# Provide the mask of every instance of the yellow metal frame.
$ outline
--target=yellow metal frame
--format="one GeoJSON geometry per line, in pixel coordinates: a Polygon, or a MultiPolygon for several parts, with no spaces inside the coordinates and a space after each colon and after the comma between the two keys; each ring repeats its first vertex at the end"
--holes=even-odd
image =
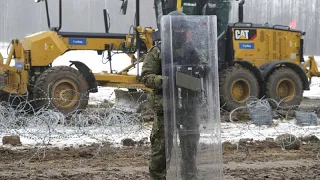
{"type": "Polygon", "coordinates": [[[234,51],[235,51],[234,55],[236,60],[245,60],[250,62],[257,67],[259,67],[269,62],[277,60],[284,60],[292,62],[296,64],[300,64],[300,59],[301,59],[299,46],[300,48],[301,46],[300,42],[301,36],[299,32],[274,29],[249,27],[247,28],[242,27],[237,28],[233,27],[232,30],[233,37],[232,38],[234,51]],[[241,39],[235,39],[235,30],[240,31],[256,31],[256,38],[251,39],[247,39],[244,37],[241,39]],[[241,45],[250,45],[254,44],[254,48],[240,48],[241,45]]]}
{"type": "Polygon", "coordinates": [[[182,0],[177,0],[177,11],[180,11],[181,13],[182,9],[182,0]]]}
{"type": "MultiPolygon", "coordinates": [[[[3,91],[10,93],[26,94],[29,81],[29,73],[30,65],[35,66],[48,66],[58,57],[71,50],[88,50],[105,51],[105,44],[109,45],[110,50],[115,50],[122,51],[128,55],[131,59],[131,64],[127,67],[117,74],[108,73],[100,74],[98,73],[94,75],[99,85],[103,86],[124,88],[143,89],[152,93],[152,89],[146,87],[140,83],[136,76],[127,74],[128,70],[137,65],[137,60],[133,52],[126,52],[126,48],[135,50],[136,46],[135,42],[137,35],[127,34],[125,38],[86,38],[88,43],[84,46],[72,46],[68,45],[68,38],[60,36],[57,32],[51,31],[46,32],[38,33],[24,38],[23,45],[17,40],[13,40],[6,64],[3,63],[3,58],[0,53],[0,72],[6,73],[6,83],[3,91]],[[19,63],[23,63],[23,68],[10,67],[10,63],[12,59],[19,63]]],[[[300,65],[300,58],[299,53],[300,41],[301,35],[297,32],[283,31],[274,29],[252,28],[257,30],[258,37],[252,41],[256,47],[254,50],[242,49],[239,48],[239,43],[248,42],[247,40],[243,41],[239,40],[233,40],[236,60],[248,60],[258,67],[268,62],[276,60],[287,60],[300,65]]],[[[138,35],[149,50],[153,44],[151,36],[154,31],[152,28],[143,28],[140,26],[137,27],[138,35]]],[[[308,61],[302,66],[308,78],[315,76],[320,77],[320,73],[317,67],[314,57],[310,56],[308,61]]],[[[182,12],[182,0],[177,0],[177,10],[182,12]]],[[[249,27],[242,29],[251,29],[249,27]]]]}
{"type": "Polygon", "coordinates": [[[314,56],[309,56],[309,58],[303,65],[303,70],[304,70],[306,74],[309,79],[312,77],[320,77],[320,72],[319,72],[317,64],[315,60],[314,56]]]}
{"type": "Polygon", "coordinates": [[[5,81],[6,84],[3,85],[2,91],[3,91],[14,94],[26,94],[29,81],[29,74],[28,69],[30,68],[30,64],[28,63],[28,59],[25,58],[25,53],[21,43],[17,40],[13,40],[12,42],[12,46],[8,55],[8,57],[6,62],[4,65],[2,56],[1,54],[0,68],[2,75],[6,78],[5,81]],[[12,57],[14,57],[16,64],[20,64],[24,65],[20,68],[12,67],[10,67],[10,62],[11,64],[12,57]]]}
{"type": "MultiPolygon", "coordinates": [[[[29,36],[24,38],[23,46],[25,51],[30,51],[31,57],[31,61],[33,66],[47,66],[51,63],[58,57],[62,55],[68,51],[77,50],[88,50],[105,51],[106,45],[110,45],[108,50],[121,51],[127,54],[132,60],[132,65],[136,61],[133,50],[136,50],[136,35],[130,34],[126,35],[126,39],[120,38],[89,38],[84,37],[87,42],[85,45],[78,46],[70,45],[68,43],[68,37],[64,37],[60,36],[57,32],[52,31],[48,31],[29,36]],[[129,48],[132,52],[125,51],[129,48]]],[[[151,35],[154,31],[153,29],[149,28],[143,28],[139,26],[137,29],[138,30],[140,39],[144,42],[147,48],[148,49],[152,47],[153,43],[151,35]]]]}
{"type": "MultiPolygon", "coordinates": [[[[17,40],[13,40],[11,46],[6,63],[4,65],[2,56],[0,52],[0,72],[5,73],[5,84],[2,90],[8,93],[21,94],[26,94],[27,92],[29,81],[29,74],[30,66],[48,66],[58,57],[69,51],[76,50],[96,50],[105,51],[105,45],[108,44],[112,48],[108,50],[124,51],[131,59],[131,64],[127,67],[117,74],[107,73],[100,74],[98,73],[94,75],[99,85],[103,86],[125,88],[142,89],[152,93],[152,89],[146,87],[138,81],[137,76],[133,75],[128,75],[127,72],[133,67],[137,66],[137,60],[134,54],[136,47],[136,35],[128,34],[125,39],[121,38],[118,39],[114,38],[87,38],[87,45],[83,46],[68,46],[68,38],[60,36],[56,31],[48,31],[46,32],[38,33],[24,38],[23,44],[17,40]],[[13,58],[20,68],[9,66],[13,58]],[[125,52],[126,48],[130,49],[130,52],[125,52]]],[[[137,28],[140,38],[145,44],[148,50],[153,46],[153,41],[151,35],[154,31],[152,28],[143,28],[139,26],[137,28]]]]}

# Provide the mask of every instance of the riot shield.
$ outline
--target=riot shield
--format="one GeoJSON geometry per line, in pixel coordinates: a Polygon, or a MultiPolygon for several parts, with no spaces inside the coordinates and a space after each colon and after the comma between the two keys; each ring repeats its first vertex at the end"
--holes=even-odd
{"type": "Polygon", "coordinates": [[[223,178],[223,169],[220,130],[220,113],[218,71],[217,28],[217,21],[216,16],[168,16],[162,16],[161,25],[162,73],[164,77],[163,84],[165,128],[166,143],[167,173],[167,179],[174,180],[210,180],[223,178]]]}

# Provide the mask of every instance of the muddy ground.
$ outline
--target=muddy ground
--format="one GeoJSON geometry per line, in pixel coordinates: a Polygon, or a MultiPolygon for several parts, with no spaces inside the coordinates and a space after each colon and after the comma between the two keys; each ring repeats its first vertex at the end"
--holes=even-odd
{"type": "MultiPolygon", "coordinates": [[[[78,148],[68,148],[60,149],[56,148],[50,149],[29,149],[11,150],[3,148],[0,151],[0,179],[6,180],[10,179],[15,180],[27,179],[36,180],[58,180],[87,180],[91,179],[98,180],[106,179],[111,180],[125,180],[134,179],[145,180],[149,179],[148,166],[148,160],[150,152],[148,145],[134,146],[119,148],[110,147],[109,145],[100,145],[94,144],[90,146],[85,146],[78,148]]],[[[319,142],[306,142],[299,149],[289,150],[283,150],[276,144],[272,142],[266,142],[243,144],[237,146],[227,143],[223,145],[224,173],[225,180],[262,179],[277,179],[281,180],[288,179],[292,180],[307,179],[320,179],[320,171],[319,142]]]]}
{"type": "MultiPolygon", "coordinates": [[[[138,180],[149,180],[148,163],[150,152],[150,144],[141,142],[133,146],[127,146],[120,148],[111,147],[108,143],[104,144],[94,144],[77,148],[52,148],[26,149],[20,148],[13,150],[7,147],[0,147],[0,180],[19,180],[23,179],[34,180],[125,180],[133,179],[138,180]]],[[[224,180],[263,180],[267,179],[282,180],[297,180],[304,179],[309,180],[320,179],[320,143],[319,139],[313,137],[308,139],[301,139],[300,146],[292,149],[282,149],[278,144],[271,140],[260,142],[251,142],[247,143],[241,142],[238,146],[228,143],[223,143],[224,180]]]]}

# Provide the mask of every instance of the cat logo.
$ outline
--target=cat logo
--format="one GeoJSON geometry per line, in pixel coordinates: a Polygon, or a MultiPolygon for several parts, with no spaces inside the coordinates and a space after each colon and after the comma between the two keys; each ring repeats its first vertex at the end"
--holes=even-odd
{"type": "Polygon", "coordinates": [[[255,30],[238,29],[237,29],[236,30],[235,28],[234,33],[235,40],[254,40],[257,36],[257,31],[255,30]]]}
{"type": "Polygon", "coordinates": [[[249,38],[249,30],[235,30],[235,38],[238,40],[248,40],[249,38]]]}

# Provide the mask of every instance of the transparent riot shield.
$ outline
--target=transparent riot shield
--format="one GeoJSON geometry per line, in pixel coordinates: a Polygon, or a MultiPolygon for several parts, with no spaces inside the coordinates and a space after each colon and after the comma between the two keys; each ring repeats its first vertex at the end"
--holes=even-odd
{"type": "Polygon", "coordinates": [[[220,115],[218,69],[217,30],[217,21],[216,16],[167,16],[162,16],[161,25],[162,71],[164,78],[163,83],[165,127],[166,137],[167,180],[212,180],[216,179],[221,180],[223,177],[223,169],[220,130],[220,115]]]}

